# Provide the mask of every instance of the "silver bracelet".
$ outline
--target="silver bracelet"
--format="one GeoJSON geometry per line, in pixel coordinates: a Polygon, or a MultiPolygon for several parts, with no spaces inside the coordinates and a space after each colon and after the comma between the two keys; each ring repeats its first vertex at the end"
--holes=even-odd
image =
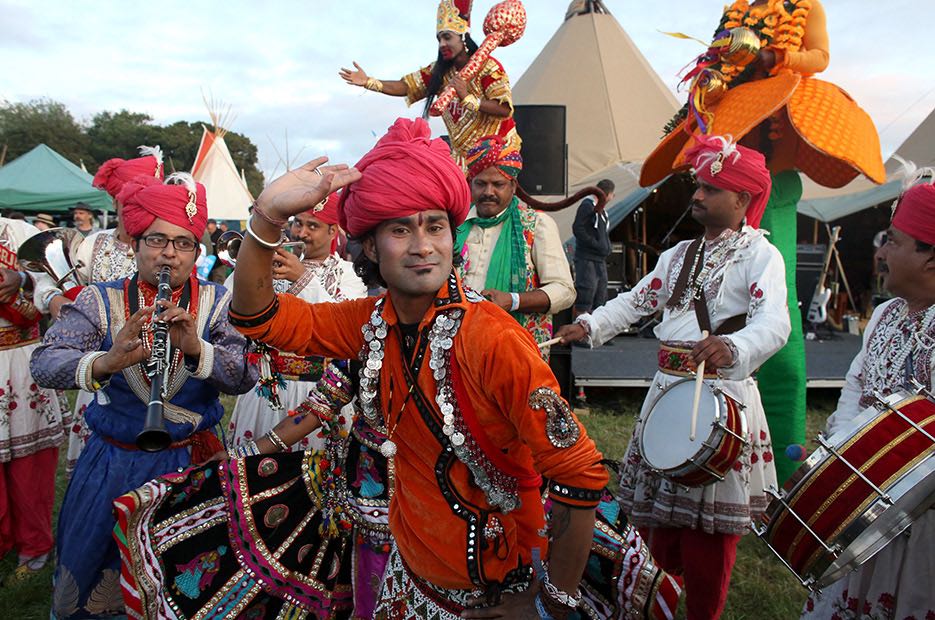
{"type": "Polygon", "coordinates": [[[269,441],[278,449],[283,452],[290,452],[290,446],[284,442],[284,440],[277,435],[273,429],[271,429],[266,436],[269,441]]]}
{"type": "Polygon", "coordinates": [[[253,214],[247,221],[246,232],[260,245],[268,249],[275,250],[282,246],[285,240],[285,236],[280,230],[280,237],[278,241],[274,243],[265,240],[258,235],[252,228],[253,214]]]}

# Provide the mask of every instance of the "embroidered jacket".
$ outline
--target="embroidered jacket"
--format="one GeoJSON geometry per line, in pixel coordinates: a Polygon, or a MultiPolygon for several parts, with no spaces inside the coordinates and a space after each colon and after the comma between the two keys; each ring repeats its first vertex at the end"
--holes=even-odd
{"type": "Polygon", "coordinates": [[[288,295],[279,295],[271,308],[255,317],[231,316],[244,335],[299,354],[343,358],[359,357],[366,363],[372,342],[365,341],[363,326],[374,319],[375,307],[386,323],[385,361],[379,372],[379,404],[389,435],[398,448],[395,458],[396,487],[390,509],[390,527],[405,562],[416,574],[443,588],[468,589],[508,580],[517,568],[530,565],[533,547],[547,553],[538,475],[550,480],[548,489],[553,500],[580,507],[595,507],[608,477],[594,444],[558,392],[557,382],[529,334],[503,310],[466,288],[453,273],[419,326],[421,332],[408,367],[420,366],[416,379],[420,391],[407,398],[408,387],[397,316],[389,296],[334,303],[309,304],[288,295]],[[464,444],[488,443],[488,448],[463,461],[443,431],[442,416],[436,397],[436,370],[420,362],[428,349],[429,331],[440,314],[457,317],[461,326],[449,344],[456,408],[473,410],[471,429],[483,429],[464,444]],[[490,503],[497,490],[474,474],[487,455],[501,463],[501,473],[515,475],[516,508],[506,512],[490,503]]]}

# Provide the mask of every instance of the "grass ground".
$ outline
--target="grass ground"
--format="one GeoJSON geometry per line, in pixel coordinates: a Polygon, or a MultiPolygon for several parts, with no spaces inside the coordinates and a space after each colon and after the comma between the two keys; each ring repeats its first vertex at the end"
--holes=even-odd
{"type": "MultiPolygon", "coordinates": [[[[762,543],[751,535],[741,541],[723,620],[782,620],[798,617],[806,595],[805,591],[762,543]]],[[[606,457],[618,459],[624,454],[644,394],[641,390],[624,391],[594,390],[589,393],[589,412],[581,417],[588,431],[606,457]]],[[[0,585],[0,619],[44,620],[49,617],[52,570],[51,566],[19,583],[0,585]]],[[[808,437],[814,438],[833,408],[836,395],[820,391],[809,392],[808,437]]],[[[60,461],[60,475],[57,481],[55,519],[65,489],[63,449],[60,461]]],[[[0,578],[7,579],[16,566],[15,556],[11,555],[0,561],[0,578]]],[[[232,411],[233,399],[224,399],[227,412],[232,411]]]]}

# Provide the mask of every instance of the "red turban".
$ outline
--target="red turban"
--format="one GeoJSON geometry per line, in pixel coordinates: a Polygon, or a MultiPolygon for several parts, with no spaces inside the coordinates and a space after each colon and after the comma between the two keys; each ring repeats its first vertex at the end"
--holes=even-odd
{"type": "Polygon", "coordinates": [[[931,183],[923,182],[909,188],[899,199],[892,222],[893,227],[917,240],[930,245],[935,245],[935,187],[931,183]]]}
{"type": "Polygon", "coordinates": [[[139,176],[147,176],[163,181],[162,151],[158,146],[154,147],[140,146],[140,151],[144,156],[136,159],[126,160],[119,158],[113,158],[103,163],[93,178],[93,186],[104,190],[113,197],[116,198],[124,184],[139,176]]]}
{"type": "Polygon", "coordinates": [[[339,225],[339,211],[338,207],[340,199],[339,192],[333,192],[328,196],[326,200],[305,212],[307,214],[324,223],[330,225],[339,225]]]}
{"type": "Polygon", "coordinates": [[[116,199],[123,205],[122,219],[126,231],[131,237],[138,238],[148,229],[157,218],[186,229],[200,242],[206,228],[207,220],[206,192],[204,186],[186,175],[187,179],[182,184],[174,185],[145,181],[141,177],[125,184],[116,199]]]}
{"type": "Polygon", "coordinates": [[[448,145],[441,139],[432,139],[428,123],[420,118],[414,120],[399,118],[371,151],[356,164],[363,178],[346,187],[341,194],[339,205],[341,226],[352,236],[361,236],[386,220],[409,216],[419,212],[438,209],[447,211],[454,227],[462,224],[470,207],[470,192],[462,170],[452,159],[448,145]]]}
{"type": "Polygon", "coordinates": [[[706,184],[732,192],[748,192],[752,196],[746,214],[747,224],[758,229],[771,193],[771,178],[763,155],[755,150],[735,144],[728,138],[717,136],[703,136],[695,136],[696,144],[686,152],[686,159],[692,163],[695,176],[706,184]]]}
{"type": "Polygon", "coordinates": [[[506,179],[516,179],[523,168],[523,162],[520,152],[513,143],[508,144],[501,136],[491,135],[479,140],[477,144],[468,150],[466,157],[467,177],[469,181],[491,167],[495,167],[506,179]]]}

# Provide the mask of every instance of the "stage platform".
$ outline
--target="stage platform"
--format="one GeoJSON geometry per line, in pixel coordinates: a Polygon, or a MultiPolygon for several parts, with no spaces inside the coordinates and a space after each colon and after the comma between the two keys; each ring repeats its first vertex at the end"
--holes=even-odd
{"type": "MultiPolygon", "coordinates": [[[[572,371],[576,385],[584,387],[648,387],[657,368],[658,343],[656,339],[633,336],[619,336],[600,348],[592,349],[572,347],[572,371]]],[[[807,388],[841,388],[848,369],[861,344],[861,337],[843,333],[835,333],[832,339],[806,341],[807,388]]]]}

